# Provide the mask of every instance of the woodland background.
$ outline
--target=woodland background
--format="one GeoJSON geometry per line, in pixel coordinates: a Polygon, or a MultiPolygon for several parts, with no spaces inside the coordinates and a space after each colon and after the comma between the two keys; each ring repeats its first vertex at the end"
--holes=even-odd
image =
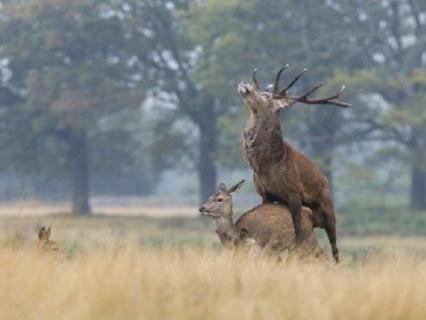
{"type": "Polygon", "coordinates": [[[284,137],[315,160],[331,180],[343,231],[359,234],[372,233],[426,234],[426,30],[426,2],[418,0],[281,0],[277,1],[243,0],[166,1],[144,0],[3,0],[0,11],[0,198],[3,205],[32,198],[48,203],[71,203],[69,211],[76,215],[96,214],[96,199],[127,203],[126,199],[144,199],[151,204],[196,206],[214,192],[221,181],[231,184],[244,177],[248,181],[238,201],[240,207],[248,207],[261,201],[253,189],[250,170],[241,153],[239,136],[245,125],[245,112],[235,88],[240,80],[250,80],[253,67],[259,67],[258,77],[266,87],[280,67],[288,62],[292,67],[283,77],[288,80],[302,67],[307,66],[309,71],[295,91],[324,79],[328,83],[319,94],[334,92],[343,83],[347,88],[344,99],[353,105],[345,110],[327,106],[295,106],[281,115],[284,137]]]}

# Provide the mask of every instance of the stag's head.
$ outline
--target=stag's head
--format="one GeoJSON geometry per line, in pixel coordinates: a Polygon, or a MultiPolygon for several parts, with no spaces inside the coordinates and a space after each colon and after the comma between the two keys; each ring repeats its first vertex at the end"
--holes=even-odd
{"type": "Polygon", "coordinates": [[[232,216],[232,194],[240,189],[245,180],[243,180],[228,189],[224,183],[220,184],[218,192],[211,196],[199,209],[199,211],[201,214],[209,216],[215,219],[222,217],[228,218],[232,216]]]}
{"type": "Polygon", "coordinates": [[[301,95],[297,96],[290,95],[289,91],[308,69],[304,68],[285,88],[280,89],[280,77],[284,70],[288,68],[288,65],[286,65],[278,71],[273,84],[267,89],[262,89],[259,84],[256,78],[256,68],[253,72],[253,83],[240,82],[238,86],[238,92],[242,97],[250,114],[254,115],[259,114],[274,114],[285,108],[289,108],[297,102],[313,105],[316,104],[324,104],[333,105],[341,107],[347,107],[350,105],[338,99],[346,87],[342,86],[340,90],[333,95],[325,98],[317,99],[310,99],[309,97],[325,83],[321,82],[301,95]]]}

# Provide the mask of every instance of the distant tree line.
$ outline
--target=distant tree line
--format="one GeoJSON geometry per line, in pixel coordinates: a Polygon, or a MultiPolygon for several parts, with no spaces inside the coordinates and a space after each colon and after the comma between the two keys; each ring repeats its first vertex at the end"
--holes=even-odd
{"type": "Polygon", "coordinates": [[[397,162],[410,177],[410,208],[426,209],[426,6],[425,1],[415,0],[314,0],[282,0],[278,1],[242,0],[167,1],[107,0],[10,0],[0,2],[0,68],[1,76],[0,99],[0,162],[2,170],[29,176],[61,177],[69,180],[74,214],[90,214],[90,190],[92,173],[96,172],[149,185],[140,192],[149,191],[163,170],[180,166],[194,169],[198,174],[201,200],[212,194],[217,184],[218,168],[239,168],[247,166],[240,155],[239,136],[244,124],[244,113],[235,89],[238,81],[249,78],[252,67],[257,66],[264,86],[271,81],[278,68],[288,62],[294,67],[287,78],[303,66],[309,67],[309,76],[300,84],[306,86],[323,79],[328,80],[324,90],[336,89],[343,82],[349,87],[346,99],[354,105],[350,110],[342,111],[325,106],[311,107],[297,106],[283,115],[284,133],[318,161],[332,182],[334,172],[341,167],[341,157],[357,147],[366,166],[375,161],[377,169],[390,161],[397,162]]]}

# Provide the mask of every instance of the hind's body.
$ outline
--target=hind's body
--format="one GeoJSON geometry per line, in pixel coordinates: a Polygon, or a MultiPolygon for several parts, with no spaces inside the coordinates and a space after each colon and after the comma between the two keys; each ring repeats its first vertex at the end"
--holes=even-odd
{"type": "MultiPolygon", "coordinates": [[[[270,203],[260,205],[243,214],[235,223],[236,228],[244,241],[248,239],[255,241],[256,245],[262,248],[268,247],[272,249],[284,250],[292,246],[295,240],[295,232],[291,214],[288,208],[282,204],[274,203],[270,203]]],[[[310,247],[316,249],[320,248],[313,232],[312,212],[309,208],[303,207],[302,212],[302,228],[305,234],[309,234],[307,241],[310,247]]]]}

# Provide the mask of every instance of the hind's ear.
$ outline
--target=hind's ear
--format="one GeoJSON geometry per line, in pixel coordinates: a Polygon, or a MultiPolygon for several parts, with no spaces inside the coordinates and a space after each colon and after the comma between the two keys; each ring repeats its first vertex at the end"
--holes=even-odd
{"type": "Polygon", "coordinates": [[[47,239],[49,239],[51,234],[51,228],[49,225],[46,231],[47,235],[47,239]]]}
{"type": "Polygon", "coordinates": [[[244,178],[243,180],[239,182],[235,185],[230,188],[228,192],[231,193],[238,191],[241,187],[242,185],[245,181],[244,178]]]}
{"type": "Polygon", "coordinates": [[[225,184],[223,183],[222,182],[219,186],[219,190],[223,192],[228,192],[228,190],[225,184]]]}
{"type": "Polygon", "coordinates": [[[43,226],[40,230],[38,234],[39,240],[45,240],[46,238],[47,232],[45,227],[43,226]]]}

